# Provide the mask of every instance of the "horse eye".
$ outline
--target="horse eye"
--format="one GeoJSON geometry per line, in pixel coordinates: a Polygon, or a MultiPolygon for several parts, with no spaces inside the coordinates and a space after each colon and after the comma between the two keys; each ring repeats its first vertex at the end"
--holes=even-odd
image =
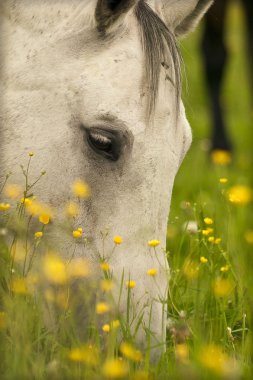
{"type": "Polygon", "coordinates": [[[87,140],[90,147],[97,153],[108,159],[113,161],[117,161],[119,159],[120,153],[120,144],[117,140],[117,137],[111,132],[100,129],[95,129],[95,128],[91,130],[86,130],[87,134],[87,140]]]}
{"type": "Polygon", "coordinates": [[[89,142],[91,143],[94,148],[95,146],[95,148],[103,151],[110,152],[112,148],[112,143],[111,139],[107,137],[97,133],[96,132],[94,133],[91,132],[88,137],[89,142]]]}

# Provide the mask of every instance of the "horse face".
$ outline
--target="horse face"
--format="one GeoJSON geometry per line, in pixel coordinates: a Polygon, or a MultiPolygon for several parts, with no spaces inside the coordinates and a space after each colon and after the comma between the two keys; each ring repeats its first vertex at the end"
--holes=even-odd
{"type": "MultiPolygon", "coordinates": [[[[30,177],[36,177],[41,170],[46,170],[47,176],[41,180],[36,189],[36,195],[56,210],[56,214],[60,214],[63,207],[71,196],[71,185],[78,177],[89,183],[92,197],[81,203],[81,213],[77,221],[77,226],[82,226],[90,243],[85,252],[77,247],[76,254],[90,256],[102,252],[101,230],[109,232],[105,247],[108,255],[112,247],[112,236],[119,233],[125,242],[114,251],[110,258],[111,266],[116,277],[121,278],[123,269],[126,277],[136,281],[135,298],[141,308],[146,306],[143,322],[148,323],[151,304],[152,308],[151,328],[160,338],[164,333],[164,307],[158,302],[158,298],[166,299],[168,277],[166,260],[161,251],[159,261],[149,251],[147,242],[152,239],[159,239],[165,248],[167,218],[174,178],[181,162],[190,144],[191,135],[182,103],[176,108],[174,81],[168,80],[168,68],[163,64],[161,71],[160,85],[153,117],[147,116],[147,99],[150,89],[144,75],[146,64],[141,43],[139,24],[134,14],[135,1],[127,1],[128,5],[116,14],[111,1],[70,1],[57,0],[53,5],[46,0],[39,5],[35,2],[7,0],[3,3],[1,53],[4,59],[1,69],[1,91],[4,95],[1,106],[1,165],[4,169],[13,171],[23,160],[24,152],[35,151],[30,177]],[[146,275],[147,270],[154,267],[158,269],[157,280],[158,288],[154,287],[153,279],[146,275]]],[[[61,248],[66,257],[72,252],[71,243],[66,241],[61,248]]],[[[17,170],[12,178],[13,182],[22,183],[22,176],[17,170]]]]}

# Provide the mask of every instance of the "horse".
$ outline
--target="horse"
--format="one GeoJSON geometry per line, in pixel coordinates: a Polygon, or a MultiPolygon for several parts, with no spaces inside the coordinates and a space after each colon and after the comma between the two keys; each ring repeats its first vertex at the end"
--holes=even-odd
{"type": "MultiPolygon", "coordinates": [[[[213,128],[212,129],[212,150],[223,150],[232,151],[232,145],[228,133],[226,123],[223,116],[223,111],[221,101],[221,93],[223,81],[227,63],[228,53],[224,38],[225,32],[225,20],[230,0],[221,0],[220,1],[216,1],[204,17],[204,29],[201,46],[204,64],[205,74],[208,92],[210,98],[212,119],[213,128]]],[[[253,57],[253,27],[252,23],[253,17],[253,4],[251,0],[242,0],[241,3],[245,12],[245,17],[247,32],[247,38],[250,80],[249,81],[251,88],[251,94],[253,97],[253,77],[252,73],[253,57]]]]}
{"type": "MultiPolygon", "coordinates": [[[[120,281],[122,275],[136,282],[136,286],[132,291],[136,308],[142,311],[142,328],[136,340],[145,346],[145,330],[150,329],[152,344],[164,349],[166,334],[166,307],[169,277],[169,271],[165,251],[153,256],[146,242],[156,238],[165,248],[167,221],[174,178],[191,143],[191,131],[181,99],[180,84],[180,55],[177,45],[177,39],[194,29],[213,0],[148,0],[58,0],[54,1],[2,0],[0,7],[1,30],[0,37],[1,64],[0,71],[1,100],[0,117],[1,156],[0,161],[1,173],[12,171],[12,182],[22,184],[22,177],[18,170],[14,170],[22,161],[24,153],[34,150],[33,165],[30,169],[31,176],[44,169],[47,173],[36,187],[36,195],[60,214],[65,203],[70,197],[70,186],[77,178],[87,180],[91,190],[91,199],[82,202],[77,224],[84,227],[85,234],[90,243],[85,250],[78,246],[74,255],[89,257],[102,250],[101,233],[105,228],[110,237],[120,233],[124,242],[112,252],[110,263],[114,276],[120,281]],[[157,268],[156,280],[147,275],[147,271],[153,267],[157,268]]],[[[126,313],[127,290],[123,289],[120,306],[122,313],[126,313]]],[[[68,257],[70,250],[69,243],[62,238],[62,254],[68,257]]]]}

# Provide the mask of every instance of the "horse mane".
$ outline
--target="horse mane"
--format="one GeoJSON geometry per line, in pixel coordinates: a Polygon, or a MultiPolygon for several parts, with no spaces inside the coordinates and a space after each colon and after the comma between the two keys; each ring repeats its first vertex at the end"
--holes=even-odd
{"type": "Polygon", "coordinates": [[[162,20],[150,7],[144,0],[140,0],[136,6],[135,13],[140,27],[142,43],[144,51],[146,64],[146,80],[149,85],[148,104],[147,106],[148,118],[150,118],[155,110],[160,80],[161,67],[163,66],[165,70],[171,69],[170,74],[166,74],[166,80],[169,80],[173,85],[175,89],[176,99],[176,113],[178,116],[179,108],[179,104],[181,96],[181,72],[180,68],[181,58],[175,35],[166,25],[162,20]]]}

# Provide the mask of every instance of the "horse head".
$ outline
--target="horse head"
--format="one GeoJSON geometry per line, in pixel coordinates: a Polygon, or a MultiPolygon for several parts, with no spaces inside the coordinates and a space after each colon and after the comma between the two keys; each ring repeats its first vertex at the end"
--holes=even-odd
{"type": "MultiPolygon", "coordinates": [[[[180,55],[177,47],[176,36],[182,36],[195,26],[210,4],[211,0],[72,0],[38,1],[18,0],[3,0],[0,6],[1,31],[0,40],[1,61],[0,82],[2,98],[0,111],[1,121],[1,171],[13,170],[22,162],[24,152],[35,151],[31,173],[35,177],[39,171],[44,170],[48,173],[37,186],[36,193],[40,199],[53,207],[60,214],[63,206],[71,196],[71,184],[77,179],[85,180],[90,185],[91,199],[80,202],[81,211],[76,221],[78,226],[82,226],[89,242],[85,250],[78,246],[74,254],[93,258],[103,250],[111,250],[110,237],[121,234],[123,242],[108,258],[115,277],[135,280],[136,286],[132,290],[136,306],[142,314],[142,329],[139,335],[140,342],[144,340],[144,330],[148,326],[152,332],[154,341],[165,342],[166,303],[169,277],[166,256],[162,250],[154,254],[147,242],[153,239],[160,241],[160,247],[166,247],[166,229],[174,178],[191,142],[191,133],[180,96],[180,55]],[[157,270],[156,280],[146,274],[150,267],[157,270]],[[107,230],[109,242],[101,242],[101,231],[107,230]]],[[[62,251],[67,258],[70,253],[71,243],[63,240],[62,251]]],[[[123,289],[120,307],[124,313],[128,290],[123,289]]],[[[13,175],[13,182],[20,183],[22,178],[18,170],[13,175]]]]}

